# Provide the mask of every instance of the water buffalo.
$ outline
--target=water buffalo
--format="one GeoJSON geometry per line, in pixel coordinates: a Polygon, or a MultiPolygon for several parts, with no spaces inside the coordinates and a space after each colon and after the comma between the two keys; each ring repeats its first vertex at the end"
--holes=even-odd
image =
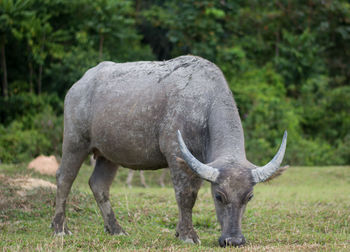
{"type": "Polygon", "coordinates": [[[233,96],[221,71],[216,65],[202,58],[193,56],[182,56],[168,61],[162,61],[122,63],[103,62],[87,71],[82,78],[73,85],[65,97],[64,114],[64,133],[62,161],[57,174],[57,189],[55,214],[52,223],[55,234],[61,235],[70,233],[66,226],[65,215],[65,204],[73,182],[83,161],[92,152],[97,158],[96,166],[89,180],[89,184],[102,214],[106,231],[112,234],[121,235],[126,233],[117,221],[109,199],[109,189],[119,165],[136,170],[149,170],[170,167],[179,212],[179,218],[175,235],[184,242],[201,243],[192,225],[192,209],[195,203],[199,189],[203,179],[210,182],[218,220],[222,231],[219,241],[220,246],[237,246],[245,244],[245,239],[241,232],[241,220],[247,203],[253,196],[254,185],[267,179],[277,171],[283,159],[285,153],[287,134],[285,133],[280,148],[274,158],[264,166],[258,167],[248,161],[245,152],[243,128],[233,96]]]}

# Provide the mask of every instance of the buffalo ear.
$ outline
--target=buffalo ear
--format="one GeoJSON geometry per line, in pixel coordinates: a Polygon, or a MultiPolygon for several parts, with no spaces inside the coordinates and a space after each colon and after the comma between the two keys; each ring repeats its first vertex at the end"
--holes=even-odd
{"type": "Polygon", "coordinates": [[[282,142],[279,149],[277,153],[270,162],[263,166],[262,167],[258,167],[252,170],[252,174],[254,183],[258,183],[263,182],[265,181],[275,173],[279,169],[284,157],[286,148],[287,140],[287,131],[285,131],[283,137],[282,142]]]}
{"type": "Polygon", "coordinates": [[[181,158],[176,156],[176,162],[180,165],[186,165],[186,162],[181,158]]]}
{"type": "Polygon", "coordinates": [[[182,158],[178,157],[176,157],[176,161],[179,167],[186,172],[189,176],[193,176],[194,172],[191,169],[182,158]]]}
{"type": "Polygon", "coordinates": [[[276,171],[278,172],[276,172],[266,180],[265,179],[264,183],[267,182],[268,182],[281,175],[282,175],[282,173],[286,171],[290,166],[288,165],[284,165],[286,166],[281,167],[276,171]]]}

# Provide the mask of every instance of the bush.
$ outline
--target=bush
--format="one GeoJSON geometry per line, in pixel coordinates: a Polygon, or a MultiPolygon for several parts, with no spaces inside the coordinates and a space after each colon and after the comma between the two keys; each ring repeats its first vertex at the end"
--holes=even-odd
{"type": "Polygon", "coordinates": [[[41,154],[60,156],[61,152],[62,135],[63,127],[63,116],[58,116],[54,113],[52,108],[49,105],[44,112],[34,115],[29,114],[14,121],[6,127],[0,125],[0,161],[7,163],[15,163],[27,161],[41,154]]]}
{"type": "Polygon", "coordinates": [[[15,120],[8,128],[1,127],[0,134],[0,158],[2,162],[9,163],[16,163],[26,161],[40,154],[42,149],[45,149],[49,147],[50,143],[45,137],[36,130],[31,129],[27,130],[23,130],[23,124],[15,120]]]}
{"type": "Polygon", "coordinates": [[[348,133],[343,140],[339,140],[339,142],[336,150],[336,154],[342,157],[344,161],[345,162],[341,164],[349,164],[350,162],[350,133],[348,133]]]}
{"type": "Polygon", "coordinates": [[[29,128],[33,123],[32,119],[34,118],[36,114],[46,111],[49,107],[53,108],[53,112],[58,115],[63,114],[63,101],[55,94],[50,94],[36,95],[32,93],[22,93],[17,95],[14,95],[6,99],[2,97],[0,99],[0,124],[7,126],[13,121],[18,120],[24,123],[24,128],[29,128]]]}

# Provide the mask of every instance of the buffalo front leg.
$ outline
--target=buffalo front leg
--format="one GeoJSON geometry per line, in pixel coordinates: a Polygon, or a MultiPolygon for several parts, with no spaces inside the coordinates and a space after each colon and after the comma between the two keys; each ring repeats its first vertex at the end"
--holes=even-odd
{"type": "Polygon", "coordinates": [[[193,227],[192,220],[192,209],[194,206],[200,186],[202,181],[199,177],[192,173],[186,165],[182,159],[178,159],[170,162],[170,168],[172,180],[174,186],[176,199],[177,201],[179,212],[179,219],[176,230],[176,237],[185,242],[192,243],[196,243],[200,244],[199,238],[193,227]]]}
{"type": "Polygon", "coordinates": [[[109,198],[109,193],[110,187],[117,172],[118,166],[103,157],[97,157],[96,164],[93,173],[89,180],[89,184],[102,215],[104,222],[105,227],[105,231],[113,235],[125,235],[127,234],[122,228],[117,221],[113,212],[109,198]]]}
{"type": "Polygon", "coordinates": [[[63,150],[62,160],[60,166],[56,174],[57,188],[56,197],[56,201],[55,214],[51,225],[54,230],[54,233],[57,235],[71,234],[67,227],[66,221],[65,214],[66,201],[71,188],[72,184],[75,179],[83,161],[88,155],[86,151],[80,151],[72,152],[63,150]]]}

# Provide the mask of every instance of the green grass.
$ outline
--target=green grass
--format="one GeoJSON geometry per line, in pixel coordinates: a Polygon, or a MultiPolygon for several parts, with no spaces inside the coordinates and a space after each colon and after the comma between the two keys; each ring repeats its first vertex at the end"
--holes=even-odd
{"type": "MultiPolygon", "coordinates": [[[[202,242],[201,246],[185,244],[177,240],[174,236],[178,213],[173,190],[168,175],[166,179],[168,187],[160,188],[157,184],[157,179],[161,171],[146,172],[145,176],[150,188],[139,188],[139,175],[135,173],[134,187],[130,190],[124,186],[127,170],[121,168],[111,189],[111,199],[118,221],[130,235],[125,237],[113,236],[104,233],[102,219],[87,182],[92,171],[91,167],[84,165],[75,181],[67,206],[68,225],[73,233],[73,236],[55,237],[49,227],[54,210],[54,191],[43,189],[29,191],[26,197],[17,196],[15,188],[0,179],[0,249],[5,250],[18,250],[22,251],[45,250],[55,251],[100,250],[104,251],[121,250],[164,250],[168,251],[187,250],[191,251],[204,250],[224,250],[218,247],[217,240],[220,234],[220,228],[216,220],[214,205],[211,198],[210,187],[207,182],[202,185],[193,215],[194,225],[202,242]]],[[[255,197],[248,205],[243,221],[242,230],[247,240],[247,246],[232,250],[265,251],[305,250],[312,251],[318,250],[345,251],[350,250],[350,167],[291,167],[283,175],[268,183],[255,186],[255,197]]],[[[24,165],[0,165],[0,173],[12,177],[27,175],[55,182],[53,177],[45,176],[26,170],[24,165]]]]}

